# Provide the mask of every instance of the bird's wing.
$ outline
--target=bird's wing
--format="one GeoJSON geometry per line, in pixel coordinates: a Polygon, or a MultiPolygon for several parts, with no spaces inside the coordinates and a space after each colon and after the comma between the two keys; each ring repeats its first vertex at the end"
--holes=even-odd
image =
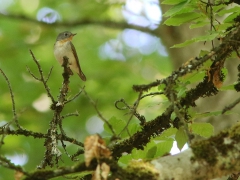
{"type": "Polygon", "coordinates": [[[71,41],[70,43],[71,47],[74,57],[75,57],[78,69],[79,73],[78,71],[78,74],[83,81],[86,81],[86,77],[82,71],[80,65],[79,60],[77,55],[76,50],[73,44],[72,43],[71,41]]]}

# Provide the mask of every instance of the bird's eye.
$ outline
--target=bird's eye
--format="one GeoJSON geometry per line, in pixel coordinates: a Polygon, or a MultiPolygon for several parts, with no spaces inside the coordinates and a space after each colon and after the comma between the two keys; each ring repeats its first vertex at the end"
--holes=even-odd
{"type": "Polygon", "coordinates": [[[65,33],[64,32],[64,36],[67,36],[69,34],[65,33]]]}

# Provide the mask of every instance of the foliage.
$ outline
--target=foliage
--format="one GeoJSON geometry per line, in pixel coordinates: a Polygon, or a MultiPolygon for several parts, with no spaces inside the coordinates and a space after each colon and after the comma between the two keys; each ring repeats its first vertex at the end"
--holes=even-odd
{"type": "MultiPolygon", "coordinates": [[[[150,160],[160,157],[169,153],[175,140],[180,151],[186,143],[190,144],[193,137],[198,136],[209,138],[214,132],[214,126],[209,122],[197,122],[202,118],[210,118],[230,111],[240,100],[233,102],[226,102],[226,107],[217,111],[211,110],[201,113],[196,110],[196,100],[215,95],[220,91],[239,91],[239,82],[223,86],[223,82],[228,75],[228,71],[224,66],[227,59],[239,57],[238,51],[240,38],[239,15],[239,6],[234,5],[232,1],[226,2],[220,1],[213,4],[207,1],[191,0],[166,0],[161,3],[172,7],[163,15],[168,18],[163,23],[168,26],[179,26],[183,24],[188,24],[190,29],[196,29],[208,26],[206,34],[189,39],[182,43],[173,45],[172,48],[181,48],[197,42],[210,42],[215,45],[207,51],[202,51],[184,64],[178,70],[171,72],[170,59],[154,51],[146,55],[140,50],[129,46],[120,39],[122,30],[131,28],[159,36],[160,27],[154,30],[150,28],[131,25],[125,22],[119,11],[124,3],[117,1],[96,1],[90,2],[86,0],[74,2],[68,1],[33,1],[30,9],[23,0],[12,4],[0,10],[1,15],[0,26],[0,68],[2,73],[0,94],[1,100],[0,114],[1,126],[0,133],[2,137],[0,144],[1,152],[0,160],[1,168],[0,179],[13,178],[14,170],[22,177],[30,178],[40,174],[48,178],[65,179],[57,176],[75,173],[79,177],[89,178],[90,170],[95,170],[96,166],[95,160],[89,167],[84,166],[83,146],[84,138],[98,132],[107,143],[113,156],[97,157],[98,163],[103,162],[124,172],[122,168],[127,166],[132,160],[150,160]],[[57,34],[67,29],[78,34],[73,41],[79,55],[82,68],[88,79],[85,84],[75,75],[70,77],[70,84],[66,83],[61,74],[63,70],[53,57],[53,46],[57,34]],[[112,45],[117,52],[121,50],[123,59],[118,60],[105,56],[101,56],[101,49],[108,44],[112,45]],[[8,160],[18,157],[21,166],[16,166],[8,160]],[[63,107],[59,111],[57,103],[63,95],[63,107]],[[48,176],[44,170],[34,172],[37,166],[49,170],[48,176]],[[58,167],[62,167],[61,173],[49,175],[58,167]],[[75,172],[67,171],[67,167],[75,164],[75,172]],[[44,76],[38,80],[32,76],[41,77],[41,72],[39,67],[40,65],[44,76]],[[69,86],[63,92],[58,90],[65,85],[69,86]],[[32,50],[32,56],[29,56],[28,48],[32,50]],[[52,147],[55,153],[47,153],[52,147]],[[45,104],[36,106],[41,102],[45,104]],[[53,121],[55,116],[58,121],[53,121]],[[41,10],[47,14],[41,14],[41,10]],[[218,43],[219,38],[222,43],[218,43]],[[26,65],[29,70],[25,70],[26,65]],[[57,145],[53,147],[55,141],[57,145]]],[[[100,148],[106,148],[101,139],[100,148]]],[[[238,76],[235,81],[240,81],[238,76]]]]}

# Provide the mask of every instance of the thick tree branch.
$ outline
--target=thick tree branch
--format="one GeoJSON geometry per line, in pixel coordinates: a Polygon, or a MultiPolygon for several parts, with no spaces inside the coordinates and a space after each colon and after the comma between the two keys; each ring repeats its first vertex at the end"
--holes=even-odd
{"type": "Polygon", "coordinates": [[[166,156],[152,161],[152,163],[158,171],[159,175],[158,180],[173,180],[196,180],[198,179],[207,180],[215,178],[220,177],[234,173],[240,172],[240,153],[239,155],[240,147],[240,123],[234,127],[228,131],[224,131],[217,135],[208,139],[197,142],[192,145],[191,148],[179,154],[172,156],[166,156]]]}
{"type": "Polygon", "coordinates": [[[146,27],[144,27],[128,24],[125,22],[119,22],[108,20],[102,21],[104,20],[85,19],[81,19],[80,21],[72,22],[64,22],[58,23],[48,24],[44,22],[38,21],[35,19],[22,15],[6,14],[8,15],[2,14],[0,12],[0,17],[12,19],[25,21],[33,23],[40,24],[44,26],[64,27],[72,27],[81,26],[94,25],[111,28],[118,29],[135,29],[144,32],[160,37],[160,33],[159,29],[152,30],[146,27]]]}

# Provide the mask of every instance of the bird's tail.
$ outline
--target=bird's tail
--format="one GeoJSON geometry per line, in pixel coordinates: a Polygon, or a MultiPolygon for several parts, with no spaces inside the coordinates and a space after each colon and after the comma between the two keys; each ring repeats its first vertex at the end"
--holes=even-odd
{"type": "Polygon", "coordinates": [[[78,71],[80,72],[78,74],[80,78],[84,81],[86,81],[86,77],[82,71],[78,71]]]}

